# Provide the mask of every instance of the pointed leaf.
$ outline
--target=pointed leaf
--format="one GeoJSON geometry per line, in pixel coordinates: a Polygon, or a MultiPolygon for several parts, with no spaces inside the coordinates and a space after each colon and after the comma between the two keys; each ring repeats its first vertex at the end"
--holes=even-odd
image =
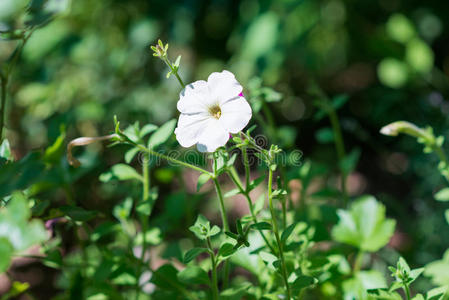
{"type": "Polygon", "coordinates": [[[195,259],[200,254],[208,251],[208,249],[204,248],[193,248],[186,252],[185,256],[184,254],[184,259],[183,259],[186,264],[195,259]]]}
{"type": "Polygon", "coordinates": [[[148,144],[148,148],[153,149],[162,144],[166,142],[172,135],[174,131],[176,124],[176,119],[173,119],[167,122],[154,132],[149,139],[148,144]]]}

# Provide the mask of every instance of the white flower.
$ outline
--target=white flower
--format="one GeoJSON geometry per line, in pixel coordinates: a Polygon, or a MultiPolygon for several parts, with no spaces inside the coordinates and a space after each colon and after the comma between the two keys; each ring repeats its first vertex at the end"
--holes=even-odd
{"type": "Polygon", "coordinates": [[[225,70],[220,73],[216,72],[212,73],[208,78],[207,82],[203,80],[197,81],[190,84],[180,93],[180,98],[177,104],[177,108],[180,112],[177,128],[175,130],[175,134],[178,141],[183,147],[189,147],[196,144],[199,151],[204,152],[213,152],[218,148],[225,145],[230,137],[230,133],[237,133],[243,129],[248,123],[252,115],[252,110],[242,93],[242,87],[231,72],[225,70]]]}

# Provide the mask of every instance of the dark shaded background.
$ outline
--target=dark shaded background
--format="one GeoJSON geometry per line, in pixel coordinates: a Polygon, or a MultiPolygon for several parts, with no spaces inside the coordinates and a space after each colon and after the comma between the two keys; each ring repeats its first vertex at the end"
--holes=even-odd
{"type": "MultiPolygon", "coordinates": [[[[284,147],[302,149],[305,158],[334,167],[336,156],[332,140],[325,138],[331,123],[325,118],[317,121],[314,117],[317,109],[308,88],[317,83],[330,98],[343,93],[349,96],[348,102],[338,111],[347,151],[358,147],[361,151],[360,162],[350,180],[352,196],[370,193],[386,204],[388,214],[397,220],[397,247],[413,266],[419,266],[441,257],[449,242],[449,232],[443,216],[444,204],[433,200],[433,193],[445,185],[437,170],[437,157],[422,153],[422,147],[409,137],[394,138],[381,136],[378,129],[395,120],[408,120],[422,127],[430,124],[437,134],[448,136],[449,18],[449,1],[405,1],[398,0],[366,1],[296,1],[292,0],[270,1],[245,0],[241,1],[98,1],[78,0],[73,2],[69,11],[35,33],[27,45],[11,80],[8,103],[7,134],[17,159],[30,151],[44,149],[58,137],[62,124],[67,131],[67,140],[81,136],[94,136],[107,134],[113,130],[113,116],[117,115],[123,127],[134,122],[161,124],[177,115],[176,109],[179,87],[174,78],[165,79],[166,67],[152,56],[148,47],[160,38],[170,44],[169,53],[173,59],[182,54],[180,74],[186,82],[207,78],[212,71],[232,70],[245,88],[253,76],[261,77],[265,85],[272,87],[284,95],[282,102],[270,104],[276,123],[288,132],[284,147]]],[[[97,177],[111,165],[123,160],[124,147],[106,148],[96,145],[78,153],[85,166],[76,171],[63,167],[70,175],[69,179],[58,177],[52,183],[58,189],[43,189],[38,197],[64,203],[64,186],[69,185],[75,201],[87,208],[100,210],[107,214],[116,202],[129,194],[130,186],[125,184],[105,185],[97,177]]],[[[162,168],[153,174],[153,184],[161,186],[161,193],[154,216],[164,209],[173,190],[179,188],[178,173],[171,168],[162,168]]],[[[15,42],[0,42],[0,61],[8,56],[15,46],[15,42]]],[[[176,228],[167,228],[166,237],[177,238],[176,228]]],[[[194,196],[187,196],[189,205],[195,206],[194,196]]]]}

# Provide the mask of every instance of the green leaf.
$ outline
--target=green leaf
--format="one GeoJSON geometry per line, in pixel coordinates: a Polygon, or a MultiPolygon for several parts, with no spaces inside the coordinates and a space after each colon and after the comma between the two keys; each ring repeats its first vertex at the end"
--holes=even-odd
{"type": "Polygon", "coordinates": [[[66,135],[64,126],[62,126],[60,130],[60,134],[53,144],[46,149],[45,152],[43,159],[48,163],[57,163],[65,153],[65,139],[66,135]]]}
{"type": "Polygon", "coordinates": [[[109,236],[119,231],[120,229],[120,225],[116,223],[108,221],[105,222],[97,226],[90,236],[90,239],[94,242],[95,242],[106,236],[109,236]]]}
{"type": "Polygon", "coordinates": [[[409,278],[410,278],[408,282],[409,283],[410,283],[414,281],[423,273],[425,269],[423,268],[416,268],[418,269],[414,269],[410,271],[409,278]]]}
{"type": "Polygon", "coordinates": [[[164,143],[170,138],[174,131],[176,124],[176,119],[173,119],[167,122],[154,132],[149,139],[148,144],[148,148],[153,149],[160,145],[164,143]]]}
{"type": "Polygon", "coordinates": [[[53,268],[58,269],[62,267],[63,263],[62,255],[58,249],[53,249],[46,253],[46,255],[43,259],[43,264],[51,268],[53,268]]]}
{"type": "Polygon", "coordinates": [[[449,224],[449,210],[448,208],[445,212],[445,217],[448,224],[449,224]]]}
{"type": "Polygon", "coordinates": [[[315,136],[318,142],[322,144],[332,143],[334,140],[334,134],[331,128],[327,127],[325,128],[319,129],[315,134],[315,136]]]}
{"type": "Polygon", "coordinates": [[[119,221],[123,221],[127,219],[129,217],[132,207],[133,203],[133,199],[131,197],[127,197],[123,202],[115,206],[113,210],[113,214],[119,221]]]}
{"type": "Polygon", "coordinates": [[[190,227],[189,226],[189,230],[193,232],[200,240],[203,240],[208,239],[206,238],[210,236],[210,223],[202,214],[198,215],[197,219],[194,225],[190,227]]]}
{"type": "Polygon", "coordinates": [[[449,249],[447,249],[444,254],[442,259],[440,260],[434,261],[426,265],[425,264],[425,268],[424,275],[431,278],[433,284],[439,286],[449,286],[449,272],[446,270],[449,270],[449,249]]]}
{"type": "Polygon", "coordinates": [[[291,234],[295,228],[297,224],[298,223],[294,223],[290,225],[282,232],[281,239],[282,242],[285,242],[291,234]]]}
{"type": "Polygon", "coordinates": [[[234,188],[236,189],[233,189],[225,193],[223,196],[225,198],[231,197],[236,195],[240,193],[240,190],[238,188],[234,188]]]}
{"type": "Polygon", "coordinates": [[[253,229],[260,230],[272,230],[272,225],[266,222],[257,222],[259,223],[255,223],[249,226],[253,229]]]}
{"type": "Polygon", "coordinates": [[[179,55],[176,60],[174,64],[172,64],[176,67],[179,67],[181,59],[181,55],[179,55]]]}
{"type": "Polygon", "coordinates": [[[350,153],[346,155],[340,163],[340,167],[343,172],[347,175],[354,171],[359,160],[361,152],[360,149],[355,149],[350,152],[350,153]]]}
{"type": "Polygon", "coordinates": [[[403,300],[403,299],[398,293],[385,290],[386,289],[371,289],[373,290],[369,290],[368,293],[370,297],[369,299],[389,300],[403,300]]]}
{"type": "Polygon", "coordinates": [[[159,127],[153,124],[145,124],[140,131],[140,137],[142,138],[149,134],[150,133],[155,131],[155,130],[159,127]]]}
{"type": "Polygon", "coordinates": [[[313,277],[302,275],[295,279],[295,281],[291,284],[291,288],[294,293],[299,293],[301,289],[308,287],[319,281],[313,277]]]}
{"type": "Polygon", "coordinates": [[[443,188],[434,195],[436,196],[434,196],[437,201],[445,202],[449,201],[449,188],[443,188]]]}
{"type": "Polygon", "coordinates": [[[218,256],[225,257],[229,256],[235,253],[236,251],[235,246],[230,243],[225,243],[221,245],[218,252],[218,256]]]}
{"type": "Polygon", "coordinates": [[[162,289],[170,290],[174,288],[178,288],[181,284],[178,279],[177,276],[178,270],[171,265],[169,264],[165,264],[155,271],[154,272],[152,277],[151,278],[151,282],[152,282],[157,286],[162,289]]]}
{"type": "Polygon", "coordinates": [[[256,187],[261,183],[264,181],[265,177],[265,175],[263,175],[261,176],[256,179],[251,181],[249,187],[248,186],[248,191],[250,191],[254,189],[256,187]]]}
{"type": "Polygon", "coordinates": [[[11,256],[13,255],[13,248],[8,239],[1,237],[0,240],[0,274],[4,273],[8,268],[11,260],[11,256]]]}
{"type": "MultiPolygon", "coordinates": [[[[157,245],[161,243],[162,242],[161,231],[159,228],[155,227],[147,230],[145,234],[145,240],[147,244],[153,245],[157,245]]],[[[139,233],[136,238],[135,241],[135,245],[142,245],[143,243],[143,234],[139,233]]]]}
{"type": "Polygon", "coordinates": [[[242,284],[241,285],[232,287],[225,290],[220,293],[220,300],[239,300],[244,299],[243,295],[245,295],[246,291],[253,285],[250,283],[246,282],[242,284]]]}
{"type": "Polygon", "coordinates": [[[332,231],[332,236],[336,241],[352,245],[364,251],[371,252],[375,252],[387,244],[394,232],[395,225],[395,221],[390,219],[385,219],[385,207],[381,204],[372,196],[364,196],[353,202],[349,210],[338,210],[339,221],[332,231]]]}
{"type": "Polygon", "coordinates": [[[188,250],[184,256],[183,262],[186,263],[186,264],[193,260],[200,254],[208,251],[208,249],[206,248],[194,248],[189,250],[188,250]]]}
{"type": "Polygon", "coordinates": [[[272,254],[267,252],[261,251],[259,254],[261,258],[269,267],[274,269],[274,267],[273,263],[277,261],[279,259],[274,255],[272,254]]]}
{"type": "Polygon", "coordinates": [[[117,164],[112,167],[110,171],[107,172],[100,175],[100,181],[104,182],[108,182],[113,179],[120,180],[137,180],[142,181],[143,179],[141,175],[137,173],[137,171],[133,168],[127,165],[123,164],[117,164]]]}
{"type": "Polygon", "coordinates": [[[0,158],[3,158],[8,161],[9,160],[13,160],[13,158],[10,147],[9,141],[6,139],[4,139],[0,146],[0,158]]]}
{"type": "Polygon", "coordinates": [[[208,275],[207,274],[203,269],[197,266],[187,266],[184,270],[180,271],[177,275],[178,280],[186,284],[205,284],[209,285],[210,284],[208,275]]]}
{"type": "Polygon", "coordinates": [[[210,231],[209,234],[210,237],[217,235],[219,233],[220,233],[221,230],[218,226],[214,225],[210,231]]]}
{"type": "Polygon", "coordinates": [[[95,211],[88,211],[81,207],[71,206],[63,206],[59,208],[64,214],[68,216],[74,221],[76,221],[85,222],[90,220],[97,216],[97,212],[95,211]]]}
{"type": "Polygon", "coordinates": [[[448,286],[445,286],[441,287],[435,288],[427,292],[426,296],[426,300],[442,300],[448,290],[448,286]]]}
{"type": "Polygon", "coordinates": [[[32,246],[48,239],[48,235],[43,224],[40,220],[34,220],[28,221],[31,214],[27,199],[24,194],[18,192],[14,192],[11,197],[6,206],[0,208],[0,274],[9,267],[10,258],[13,254],[27,249],[32,246]]]}
{"type": "Polygon", "coordinates": [[[137,153],[139,153],[139,148],[135,147],[130,149],[125,153],[125,161],[127,164],[131,163],[131,162],[137,153]]]}
{"type": "Polygon", "coordinates": [[[353,277],[344,281],[343,284],[343,288],[345,299],[358,299],[367,300],[369,299],[367,290],[378,289],[386,288],[387,286],[383,275],[377,271],[371,270],[373,271],[360,271],[353,277]]]}
{"type": "Polygon", "coordinates": [[[197,185],[197,193],[200,190],[203,185],[211,179],[211,175],[205,173],[201,174],[198,178],[197,185]]]}

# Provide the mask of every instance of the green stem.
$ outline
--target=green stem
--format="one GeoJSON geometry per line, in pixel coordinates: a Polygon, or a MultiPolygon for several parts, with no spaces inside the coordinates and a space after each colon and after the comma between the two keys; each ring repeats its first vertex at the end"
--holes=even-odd
{"type": "Polygon", "coordinates": [[[262,148],[258,145],[256,143],[253,138],[249,136],[243,132],[240,133],[248,140],[250,146],[251,146],[256,150],[260,152],[262,154],[267,158],[268,158],[266,154],[266,150],[262,148]]]}
{"type": "MultiPolygon", "coordinates": [[[[244,190],[241,182],[236,172],[234,167],[232,167],[228,172],[228,174],[239,190],[245,197],[247,200],[250,212],[254,223],[258,223],[258,221],[257,216],[256,216],[254,211],[254,207],[248,192],[247,190],[244,190]]],[[[262,237],[266,245],[271,251],[272,253],[276,253],[276,252],[269,242],[262,230],[258,229],[258,231],[262,237]]]]}
{"type": "Polygon", "coordinates": [[[1,94],[0,120],[0,144],[3,140],[3,131],[5,114],[6,110],[5,105],[6,107],[6,97],[7,81],[8,81],[7,77],[6,77],[2,75],[0,79],[1,81],[1,94]]]}
{"type": "Polygon", "coordinates": [[[285,229],[287,227],[286,224],[287,223],[286,216],[286,202],[284,201],[281,202],[282,210],[282,214],[283,228],[285,229]]]}
{"type": "Polygon", "coordinates": [[[361,250],[359,250],[356,257],[353,268],[353,274],[354,274],[358,273],[361,269],[363,261],[364,256],[364,252],[361,250]]]}
{"type": "Polygon", "coordinates": [[[215,257],[215,253],[212,247],[211,242],[209,236],[207,239],[207,245],[210,251],[210,255],[212,267],[212,288],[213,298],[214,300],[218,300],[219,298],[218,282],[217,275],[217,262],[215,257]]]}
{"type": "MultiPolygon", "coordinates": [[[[340,165],[341,163],[345,157],[345,151],[343,138],[341,129],[337,114],[330,104],[328,110],[328,115],[333,129],[335,144],[336,149],[339,161],[340,165]]],[[[347,176],[344,170],[342,170],[340,166],[341,172],[341,185],[343,197],[343,206],[346,207],[348,200],[347,190],[346,183],[347,176]]]]}
{"type": "Polygon", "coordinates": [[[224,204],[224,200],[221,189],[220,185],[217,178],[214,175],[213,180],[218,198],[219,198],[220,209],[222,222],[223,223],[223,227],[225,231],[229,231],[229,225],[226,214],[226,210],[224,204]]]}
{"type": "Polygon", "coordinates": [[[246,191],[248,191],[250,184],[250,169],[248,157],[247,151],[247,147],[242,147],[242,153],[244,161],[245,173],[245,183],[246,191]]]}
{"type": "Polygon", "coordinates": [[[26,32],[22,39],[20,46],[18,46],[14,52],[10,62],[4,74],[0,74],[1,84],[1,96],[0,103],[1,101],[0,114],[0,144],[3,140],[3,129],[5,121],[6,107],[6,91],[9,78],[14,67],[24,47],[28,40],[34,32],[34,28],[31,28],[27,36],[26,32]]]}
{"type": "Polygon", "coordinates": [[[279,235],[279,230],[276,218],[275,209],[274,211],[272,192],[273,171],[270,165],[269,167],[268,190],[268,195],[269,205],[272,221],[273,228],[275,236],[279,251],[279,257],[281,261],[282,274],[287,294],[287,300],[291,300],[291,294],[290,287],[288,282],[288,278],[285,261],[283,251],[283,247],[279,235]]]}
{"type": "Polygon", "coordinates": [[[408,300],[412,299],[411,298],[409,287],[407,283],[403,282],[404,290],[405,290],[406,298],[408,300]]]}
{"type": "MultiPolygon", "coordinates": [[[[219,199],[220,209],[222,222],[224,231],[229,231],[229,223],[227,219],[226,211],[224,203],[224,199],[218,179],[216,178],[216,174],[214,174],[213,181],[215,186],[216,192],[219,199]]],[[[227,259],[224,263],[223,278],[223,288],[226,288],[228,284],[229,273],[230,271],[229,261],[227,259]]],[[[215,173],[215,167],[214,169],[214,173],[215,173]]]]}
{"type": "MultiPolygon", "coordinates": [[[[143,162],[142,163],[143,186],[142,195],[142,203],[148,200],[149,198],[150,179],[149,174],[149,158],[147,153],[143,162]]],[[[140,259],[138,275],[142,275],[142,264],[144,264],[147,244],[146,238],[146,234],[148,227],[148,216],[144,214],[140,215],[142,230],[142,250],[140,259]]],[[[137,279],[136,284],[136,300],[140,299],[139,298],[140,292],[139,279],[137,279]]],[[[151,207],[152,210],[152,204],[151,207]]]]}
{"type": "Polygon", "coordinates": [[[173,163],[179,165],[207,174],[211,176],[212,177],[214,177],[214,174],[206,170],[196,166],[188,163],[165,155],[152,150],[134,142],[123,135],[121,135],[122,139],[123,137],[127,143],[136,147],[140,149],[140,150],[149,154],[173,163]]]}
{"type": "MultiPolygon", "coordinates": [[[[444,163],[444,169],[447,170],[449,169],[449,165],[447,157],[443,149],[439,146],[435,145],[433,148],[434,151],[438,156],[440,160],[440,161],[444,163]]],[[[441,172],[442,174],[446,179],[449,183],[449,171],[444,171],[446,172],[441,172]]]]}
{"type": "Polygon", "coordinates": [[[178,69],[175,68],[167,57],[166,56],[162,59],[170,69],[172,73],[172,75],[173,73],[182,87],[183,88],[185,88],[185,85],[182,80],[178,73],[178,69]]]}

